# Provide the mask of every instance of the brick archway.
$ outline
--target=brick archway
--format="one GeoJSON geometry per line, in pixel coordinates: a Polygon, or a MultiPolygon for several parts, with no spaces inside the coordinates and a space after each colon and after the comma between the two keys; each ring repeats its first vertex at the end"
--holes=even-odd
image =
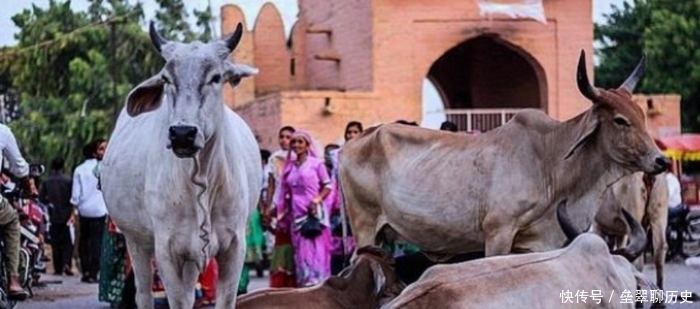
{"type": "Polygon", "coordinates": [[[463,42],[451,48],[435,61],[430,68],[427,77],[435,86],[440,94],[447,109],[462,109],[469,108],[473,109],[492,108],[535,108],[547,110],[547,85],[544,71],[537,61],[526,52],[507,42],[487,36],[479,36],[463,42]]]}

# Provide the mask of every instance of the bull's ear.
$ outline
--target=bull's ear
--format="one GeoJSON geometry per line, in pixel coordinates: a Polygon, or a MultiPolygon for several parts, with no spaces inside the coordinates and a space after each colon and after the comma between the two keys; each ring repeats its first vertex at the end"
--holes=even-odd
{"type": "Polygon", "coordinates": [[[227,82],[230,83],[232,87],[236,86],[240,83],[243,78],[252,76],[258,74],[259,69],[247,65],[241,64],[235,64],[225,60],[225,73],[224,75],[227,82]]]}
{"type": "Polygon", "coordinates": [[[567,152],[564,159],[568,159],[572,155],[588,141],[596,131],[598,129],[600,122],[595,112],[595,108],[586,113],[582,122],[579,133],[575,141],[571,147],[567,152]]]}
{"type": "Polygon", "coordinates": [[[127,97],[126,110],[130,117],[135,117],[143,113],[152,111],[158,108],[161,104],[164,90],[163,88],[164,82],[160,74],[158,74],[141,83],[130,92],[127,97]]]}

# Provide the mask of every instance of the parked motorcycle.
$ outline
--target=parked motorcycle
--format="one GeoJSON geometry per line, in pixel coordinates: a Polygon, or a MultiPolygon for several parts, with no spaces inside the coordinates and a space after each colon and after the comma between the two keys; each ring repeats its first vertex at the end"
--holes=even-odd
{"type": "MultiPolygon", "coordinates": [[[[23,210],[18,210],[20,213],[20,262],[21,279],[22,283],[25,288],[29,287],[30,296],[31,294],[32,276],[35,272],[34,265],[31,261],[41,260],[41,254],[36,248],[42,249],[40,242],[41,238],[37,236],[40,231],[34,223],[39,216],[44,217],[43,211],[37,211],[35,203],[23,203],[24,199],[31,198],[13,182],[2,183],[1,195],[12,205],[17,209],[21,205],[25,206],[23,210]]],[[[8,290],[9,280],[9,272],[6,254],[4,237],[0,237],[0,274],[0,309],[14,309],[17,305],[17,301],[9,298],[8,290]]],[[[44,171],[43,165],[30,165],[30,177],[39,178],[44,171]]]]}
{"type": "MultiPolygon", "coordinates": [[[[33,292],[32,288],[38,284],[41,274],[46,272],[46,267],[43,261],[44,253],[43,249],[44,243],[44,232],[48,218],[46,211],[42,209],[36,196],[31,196],[26,192],[16,186],[10,190],[3,192],[3,196],[13,205],[18,212],[20,224],[20,245],[19,268],[20,281],[24,289],[26,289],[32,298],[33,292]]],[[[45,170],[43,165],[31,164],[29,177],[33,177],[36,181],[45,170]]],[[[1,305],[0,309],[4,309],[1,305]]]]}
{"type": "Polygon", "coordinates": [[[684,259],[689,257],[700,256],[700,212],[691,213],[687,205],[683,205],[679,207],[669,208],[668,219],[668,223],[666,233],[668,248],[666,259],[669,260],[676,256],[679,256],[684,259]]]}
{"type": "Polygon", "coordinates": [[[38,284],[42,273],[46,273],[46,264],[42,261],[44,256],[43,243],[43,232],[45,228],[47,220],[46,214],[35,199],[27,199],[23,204],[20,214],[20,230],[21,234],[20,239],[20,259],[19,272],[23,287],[29,292],[30,296],[33,296],[32,288],[38,284]]]}
{"type": "MultiPolygon", "coordinates": [[[[0,309],[14,309],[17,305],[17,301],[9,298],[8,290],[9,282],[9,270],[7,267],[7,259],[5,254],[0,254],[0,309]]],[[[5,248],[4,238],[0,238],[0,248],[1,252],[4,252],[5,248]]]]}

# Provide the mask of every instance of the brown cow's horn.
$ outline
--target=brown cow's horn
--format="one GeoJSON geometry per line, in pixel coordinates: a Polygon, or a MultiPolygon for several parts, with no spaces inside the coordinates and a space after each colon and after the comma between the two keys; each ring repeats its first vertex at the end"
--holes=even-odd
{"type": "Polygon", "coordinates": [[[573,241],[581,232],[577,231],[568,217],[565,212],[564,208],[567,202],[567,198],[566,200],[561,201],[557,207],[557,211],[556,212],[558,221],[560,226],[562,230],[566,236],[569,242],[573,241]]]}
{"type": "Polygon", "coordinates": [[[149,31],[149,35],[152,43],[155,47],[159,54],[162,50],[162,46],[166,44],[167,42],[158,32],[155,27],[155,25],[154,21],[150,21],[149,31]]]}
{"type": "Polygon", "coordinates": [[[586,70],[585,51],[581,50],[580,58],[578,63],[577,76],[577,84],[580,92],[587,98],[595,103],[595,102],[599,96],[599,91],[594,87],[590,83],[587,74],[586,70]]]}
{"type": "Polygon", "coordinates": [[[622,208],[622,212],[625,219],[630,227],[630,241],[628,246],[617,250],[612,253],[625,257],[628,261],[633,262],[642,254],[646,246],[647,237],[645,232],[643,228],[639,222],[626,210],[622,208]]]}
{"type": "Polygon", "coordinates": [[[626,90],[631,94],[634,90],[636,86],[643,76],[645,72],[646,64],[646,57],[643,53],[639,62],[634,70],[630,75],[619,88],[626,90]]]}

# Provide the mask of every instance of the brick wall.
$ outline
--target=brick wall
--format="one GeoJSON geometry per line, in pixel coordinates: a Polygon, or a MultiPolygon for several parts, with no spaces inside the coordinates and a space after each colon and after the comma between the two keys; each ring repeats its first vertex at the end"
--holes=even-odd
{"type": "Polygon", "coordinates": [[[360,121],[366,127],[376,124],[393,121],[404,117],[401,110],[386,110],[375,108],[383,103],[380,98],[370,93],[356,92],[312,91],[302,91],[300,92],[283,92],[281,97],[282,103],[282,123],[309,130],[322,144],[335,143],[343,140],[344,129],[347,122],[352,121],[360,121]],[[325,107],[328,98],[329,108],[325,107]],[[328,110],[332,111],[330,113],[324,112],[328,110]]]}
{"type": "MultiPolygon", "coordinates": [[[[237,47],[229,57],[230,61],[254,66],[255,60],[253,50],[253,34],[249,30],[245,20],[243,11],[237,6],[233,5],[225,5],[221,7],[222,25],[222,36],[227,37],[234,32],[236,26],[239,22],[243,24],[244,33],[237,47]]],[[[223,88],[223,99],[227,106],[232,107],[252,101],[255,97],[255,78],[245,78],[236,86],[235,91],[226,83],[223,88]]]]}
{"type": "Polygon", "coordinates": [[[304,16],[300,16],[295,24],[293,25],[291,33],[291,47],[290,62],[293,58],[294,75],[290,73],[290,88],[295,89],[308,89],[309,85],[308,80],[307,62],[306,55],[307,54],[306,47],[306,29],[308,25],[304,16]]]}
{"type": "Polygon", "coordinates": [[[307,57],[309,72],[314,72],[310,77],[310,89],[340,89],[348,91],[354,91],[358,90],[367,91],[372,89],[372,52],[373,48],[372,41],[372,13],[370,0],[351,1],[299,0],[300,15],[305,18],[310,26],[327,27],[333,32],[329,35],[320,33],[306,33],[308,44],[307,57]],[[340,53],[342,60],[338,63],[313,59],[316,54],[323,53],[330,51],[340,53]]]}
{"type": "Polygon", "coordinates": [[[655,94],[638,94],[633,97],[634,101],[644,109],[647,115],[647,127],[652,136],[656,138],[660,138],[681,133],[681,110],[680,106],[681,96],[674,94],[667,94],[663,95],[655,94]],[[650,109],[647,102],[650,98],[652,109],[650,109]]]}
{"type": "Polygon", "coordinates": [[[261,149],[267,149],[273,152],[279,148],[277,138],[277,134],[282,125],[280,117],[281,113],[280,104],[280,94],[276,93],[266,96],[260,97],[253,101],[243,105],[238,106],[233,110],[244,119],[253,131],[261,149]]]}
{"type": "Polygon", "coordinates": [[[253,35],[255,59],[255,65],[261,70],[255,78],[256,87],[255,91],[257,96],[260,96],[279,91],[288,89],[290,76],[289,69],[290,55],[286,45],[286,41],[282,19],[280,13],[273,4],[268,2],[264,4],[256,20],[253,35]]]}

